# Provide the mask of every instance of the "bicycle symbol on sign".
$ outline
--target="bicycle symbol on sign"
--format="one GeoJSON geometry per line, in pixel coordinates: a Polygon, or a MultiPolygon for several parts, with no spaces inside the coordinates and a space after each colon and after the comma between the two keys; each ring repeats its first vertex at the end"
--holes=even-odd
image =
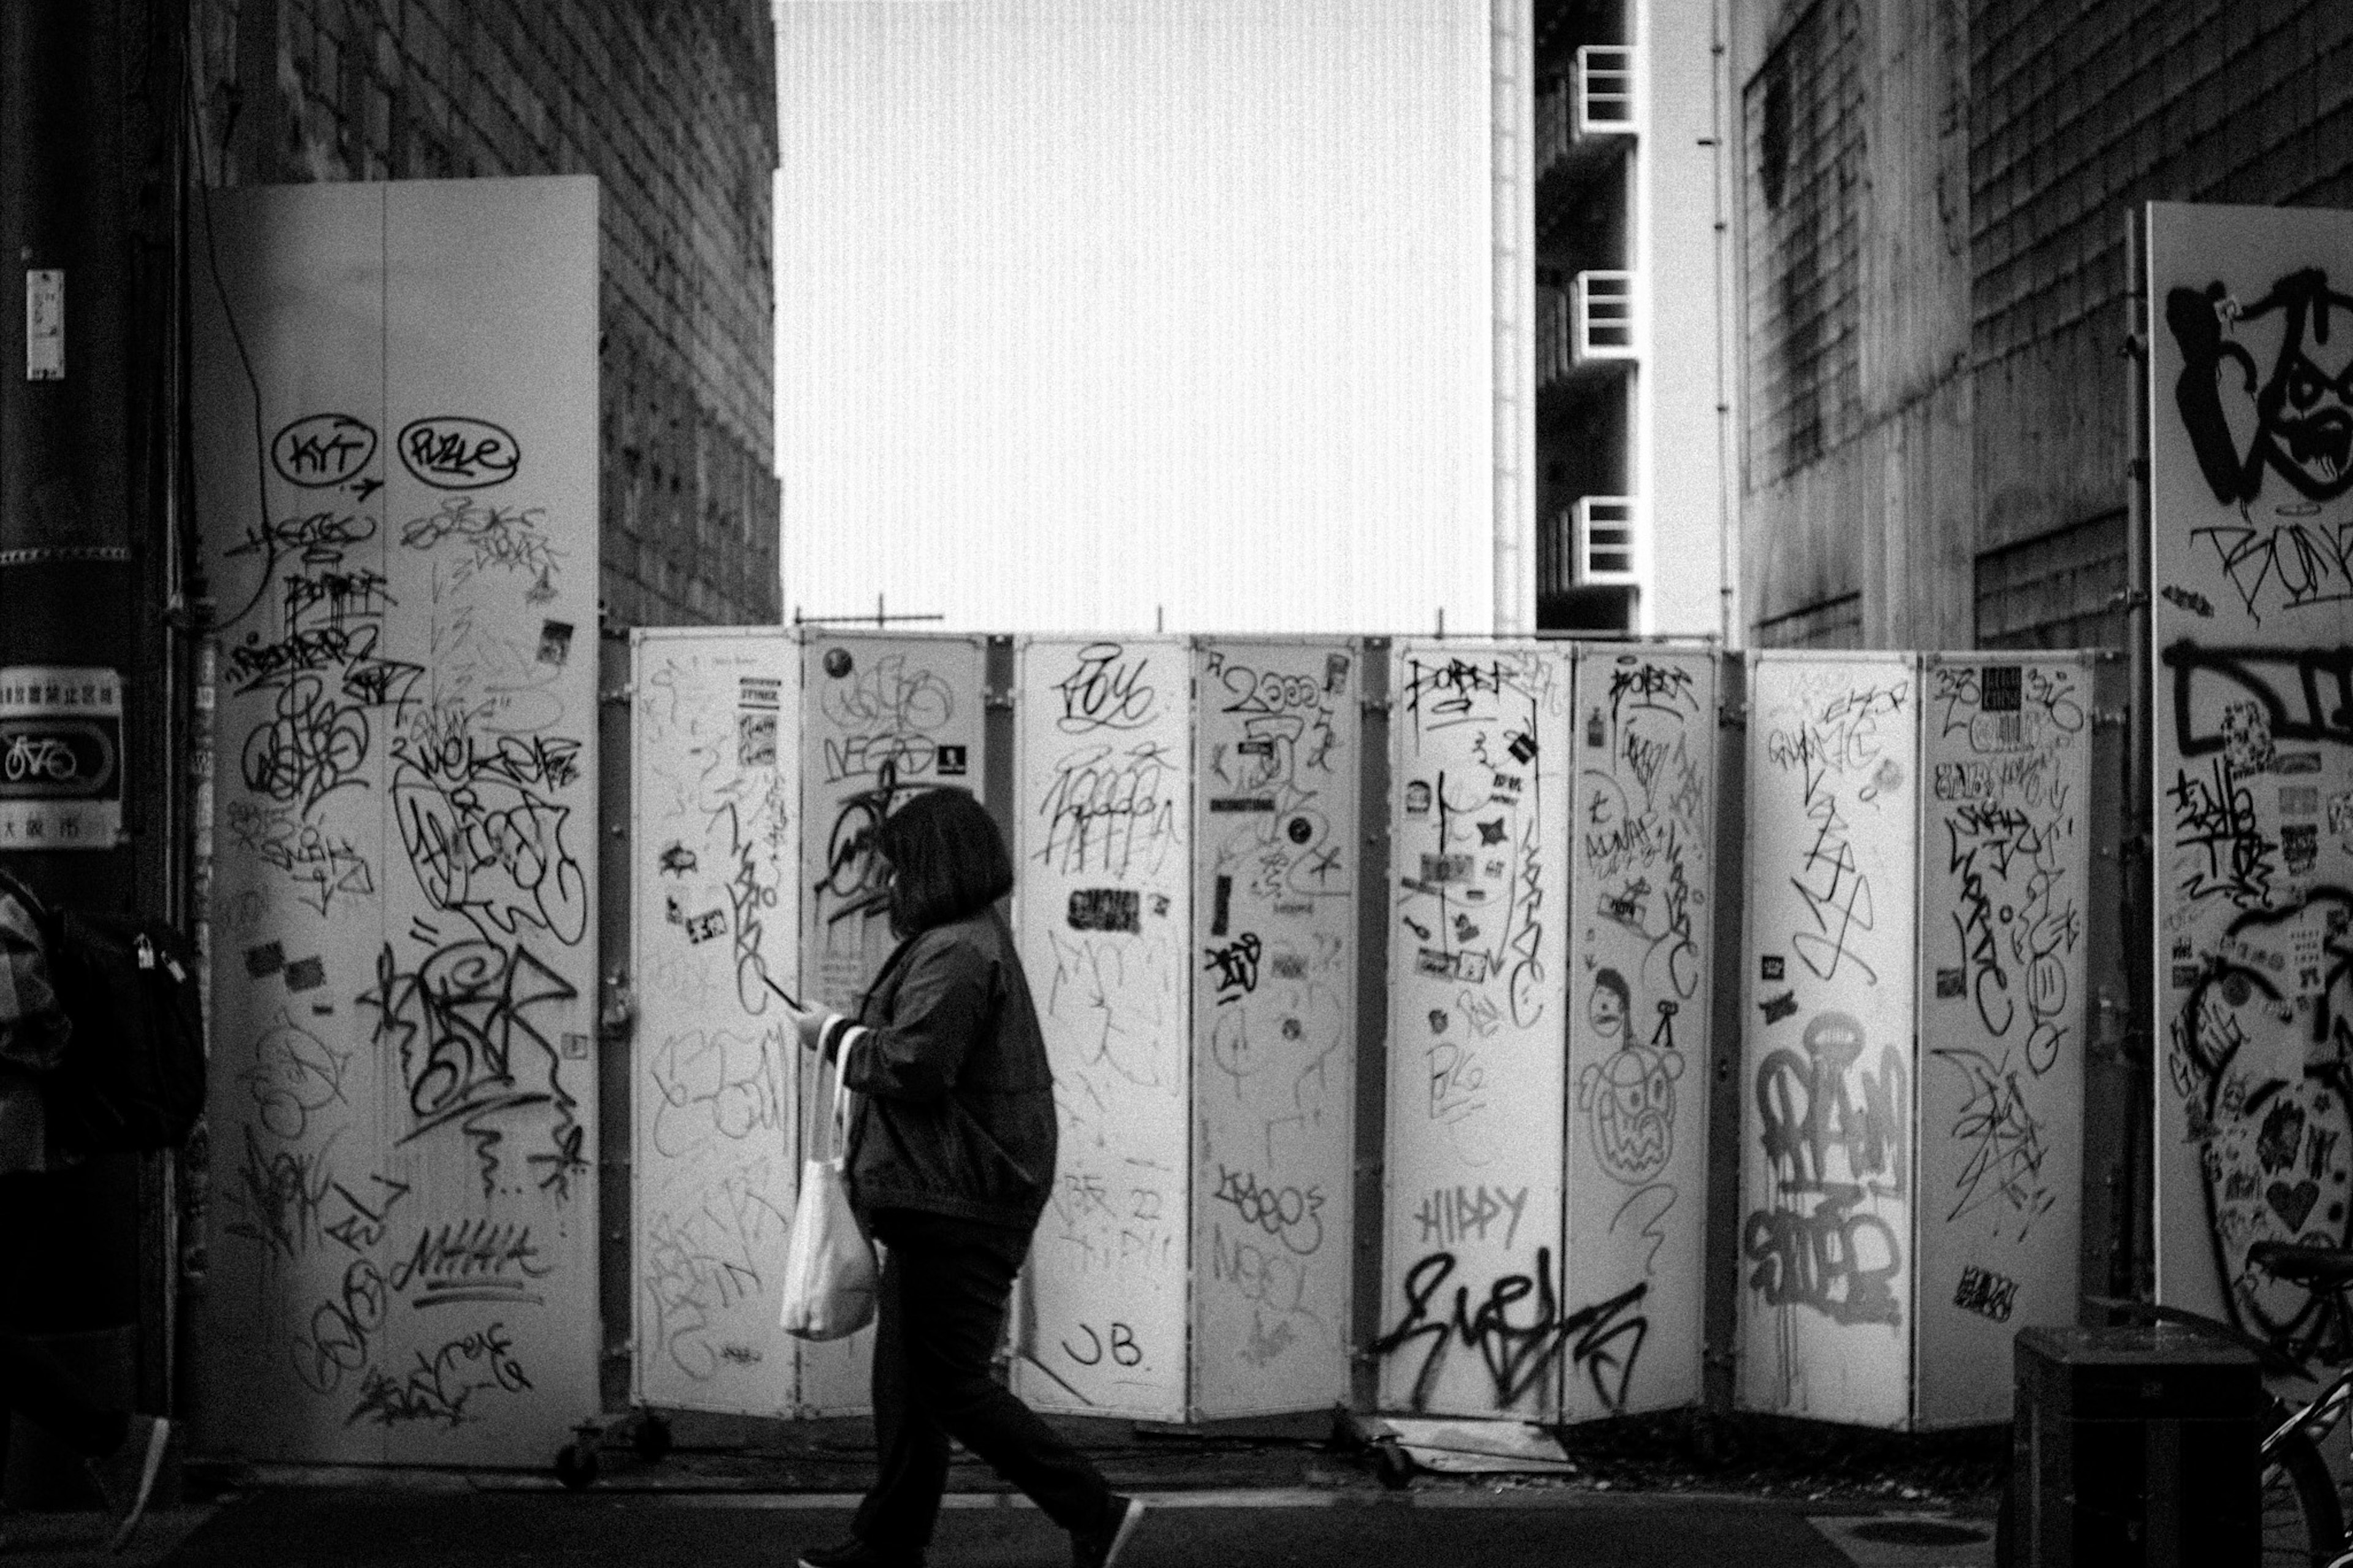
{"type": "Polygon", "coordinates": [[[61,783],[75,779],[79,771],[78,760],[70,744],[64,740],[22,735],[12,737],[0,759],[0,776],[12,783],[31,780],[46,780],[61,783]]]}

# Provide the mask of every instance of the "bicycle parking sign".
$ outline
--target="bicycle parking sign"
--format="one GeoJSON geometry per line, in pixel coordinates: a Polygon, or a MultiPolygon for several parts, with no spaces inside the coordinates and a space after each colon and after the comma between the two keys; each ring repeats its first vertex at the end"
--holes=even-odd
{"type": "Polygon", "coordinates": [[[121,677],[112,668],[90,667],[0,667],[0,849],[111,849],[118,839],[121,822],[121,677]]]}

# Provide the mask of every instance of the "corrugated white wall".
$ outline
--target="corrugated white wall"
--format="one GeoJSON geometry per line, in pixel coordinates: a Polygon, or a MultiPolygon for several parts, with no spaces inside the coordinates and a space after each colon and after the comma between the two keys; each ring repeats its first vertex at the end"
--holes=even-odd
{"type": "Polygon", "coordinates": [[[1168,630],[1430,630],[1442,605],[1448,630],[1487,630],[1493,609],[1488,0],[959,0],[910,4],[782,2],[779,68],[782,160],[777,202],[778,454],[784,482],[785,603],[804,614],[940,613],[950,629],[1149,628],[1163,610],[1168,630]]]}

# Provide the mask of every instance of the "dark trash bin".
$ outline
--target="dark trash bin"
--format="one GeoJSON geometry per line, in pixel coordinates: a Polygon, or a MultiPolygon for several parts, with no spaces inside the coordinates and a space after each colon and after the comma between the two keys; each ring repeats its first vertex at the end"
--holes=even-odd
{"type": "Polygon", "coordinates": [[[2263,1397],[2258,1363],[2250,1352],[2176,1326],[2157,1324],[2094,1329],[2025,1328],[2014,1339],[2016,1393],[2013,1438],[2011,1563],[2026,1568],[2250,1568],[2258,1561],[2263,1397]]]}

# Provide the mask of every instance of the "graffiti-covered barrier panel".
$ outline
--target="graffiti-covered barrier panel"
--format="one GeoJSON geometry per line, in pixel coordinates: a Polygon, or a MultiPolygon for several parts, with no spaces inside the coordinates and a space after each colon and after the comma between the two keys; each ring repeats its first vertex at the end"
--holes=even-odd
{"type": "Polygon", "coordinates": [[[211,1268],[196,1344],[206,1447],[259,1458],[542,1466],[596,1407],[595,766],[597,586],[596,186],[586,178],[262,188],[214,193],[216,271],[196,289],[195,452],[205,565],[219,604],[213,1009],[211,1268]]]}
{"type": "Polygon", "coordinates": [[[1563,922],[1569,869],[1571,652],[1564,646],[1479,646],[1408,640],[1394,648],[1388,915],[1388,1085],[1380,1332],[1374,1341],[1383,1408],[1445,1415],[1555,1418],[1566,1366],[1592,1353],[1623,1356],[1609,1323],[1569,1295],[1561,1254],[1565,1036],[1563,922]]]}
{"type": "Polygon", "coordinates": [[[1746,1408],[1872,1426],[1900,1426],[1911,1416],[1914,1016],[1919,731],[1916,669],[1911,655],[1756,655],[1749,672],[1746,914],[1744,942],[1744,1071],[1749,1090],[1743,1119],[1739,1398],[1746,1408]]]}
{"type": "Polygon", "coordinates": [[[1192,973],[1190,757],[1192,648],[1181,638],[1033,639],[1017,648],[1015,795],[1018,936],[1055,1078],[1060,1135],[1057,1185],[1034,1240],[1025,1283],[1014,1385],[1042,1409],[1180,1421],[1186,1415],[1191,1229],[1188,1224],[1192,973]]]}
{"type": "MultiPolygon", "coordinates": [[[[886,882],[867,853],[870,835],[881,819],[918,794],[939,788],[981,794],[985,776],[985,647],[978,638],[828,630],[805,635],[800,653],[802,937],[806,1001],[853,1015],[897,942],[888,916],[886,882]]],[[[871,1330],[842,1341],[803,1345],[798,1353],[801,1407],[807,1414],[845,1414],[870,1408],[871,1330]]],[[[812,1089],[818,1065],[804,1053],[798,1068],[802,1091],[812,1089]]]]}
{"type": "Polygon", "coordinates": [[[1208,1417],[1329,1408],[1348,1397],[1351,1287],[1360,672],[1352,643],[1206,639],[1195,652],[1194,935],[1194,1414],[1208,1417]]]}
{"type": "Polygon", "coordinates": [[[1567,1314],[1558,1330],[1574,1365],[1566,1382],[1563,1418],[1572,1420],[1686,1405],[1700,1397],[1706,1144],[1704,1066],[1709,1061],[1715,856],[1716,658],[1708,652],[1579,650],[1576,667],[1574,816],[1569,845],[1566,1018],[1568,1108],[1565,1173],[1567,1314]]]}
{"type": "Polygon", "coordinates": [[[2267,1271],[2252,1250],[2266,1241],[2346,1247],[2353,1219],[2353,647],[2352,457],[2340,372],[2353,300],[2353,214],[2305,210],[2158,205],[2149,208],[2151,537],[2156,876],[2155,971],[2163,1070],[2158,1074],[2158,1292],[2162,1301],[2226,1317],[2242,1330],[2330,1364],[2353,1360],[2347,1319],[2333,1291],[2310,1292],[2267,1271]]]}
{"type": "Polygon", "coordinates": [[[2006,1366],[2017,1330],[2076,1321],[2083,1137],[2092,673],[2084,656],[1936,655],[1922,673],[1923,728],[1918,1083],[1915,1425],[1947,1426],[2009,1419],[2012,1380],[1988,1371],[2006,1366]]]}
{"type": "Polygon", "coordinates": [[[795,1342],[778,1333],[778,1275],[797,1194],[793,1079],[800,1049],[777,994],[797,994],[798,645],[778,630],[638,631],[632,674],[631,948],[623,994],[635,1004],[632,1052],[635,1398],[660,1407],[789,1415],[798,1402],[795,1342]]]}

